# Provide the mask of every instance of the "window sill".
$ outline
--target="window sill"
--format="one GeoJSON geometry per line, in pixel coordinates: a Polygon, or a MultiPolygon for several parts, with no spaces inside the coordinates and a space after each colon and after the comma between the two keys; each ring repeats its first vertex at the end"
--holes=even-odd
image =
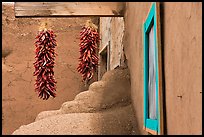
{"type": "Polygon", "coordinates": [[[143,131],[144,130],[153,135],[158,135],[158,133],[156,131],[149,129],[145,127],[143,127],[143,131]]]}

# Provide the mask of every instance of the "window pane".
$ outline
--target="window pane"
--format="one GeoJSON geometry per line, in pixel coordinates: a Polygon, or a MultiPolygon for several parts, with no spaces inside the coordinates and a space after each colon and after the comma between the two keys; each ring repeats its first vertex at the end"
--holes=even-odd
{"type": "Polygon", "coordinates": [[[155,62],[155,56],[154,45],[155,47],[154,40],[154,25],[153,25],[149,33],[149,72],[148,89],[148,105],[149,111],[148,109],[149,118],[152,119],[157,119],[156,112],[156,77],[155,73],[156,75],[155,62]]]}

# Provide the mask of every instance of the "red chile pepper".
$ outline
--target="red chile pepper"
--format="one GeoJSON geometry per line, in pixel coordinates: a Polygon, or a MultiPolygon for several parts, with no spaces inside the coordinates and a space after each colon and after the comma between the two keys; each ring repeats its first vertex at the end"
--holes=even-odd
{"type": "Polygon", "coordinates": [[[89,26],[85,25],[87,26],[82,27],[82,29],[80,33],[80,42],[79,44],[80,48],[79,53],[80,51],[80,57],[78,58],[79,60],[79,64],[77,68],[78,72],[82,75],[82,80],[87,82],[88,83],[93,77],[95,71],[96,71],[98,64],[98,59],[96,51],[98,48],[97,44],[98,44],[100,39],[96,28],[91,25],[89,26]]]}
{"type": "Polygon", "coordinates": [[[56,84],[57,82],[55,81],[53,67],[54,69],[55,59],[55,55],[57,55],[54,50],[57,45],[56,40],[55,41],[56,36],[53,31],[49,30],[43,30],[39,32],[35,39],[36,39],[35,43],[36,49],[35,51],[36,55],[35,57],[36,61],[32,64],[34,64],[35,70],[33,74],[33,75],[38,77],[37,78],[35,85],[35,90],[38,94],[38,97],[42,98],[43,100],[47,100],[51,95],[53,98],[56,97],[56,84]]]}

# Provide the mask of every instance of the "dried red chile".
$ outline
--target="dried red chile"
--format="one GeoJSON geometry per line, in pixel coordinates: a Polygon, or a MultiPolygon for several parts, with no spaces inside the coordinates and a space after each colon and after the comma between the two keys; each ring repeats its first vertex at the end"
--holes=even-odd
{"type": "Polygon", "coordinates": [[[38,94],[38,97],[42,98],[43,100],[47,100],[50,96],[55,97],[56,97],[56,83],[57,83],[54,77],[54,73],[53,69],[54,67],[55,61],[54,61],[57,54],[55,52],[55,48],[57,45],[56,40],[56,36],[53,32],[52,30],[41,30],[43,31],[39,31],[38,35],[37,35],[35,44],[36,48],[35,52],[36,54],[35,59],[37,60],[33,63],[36,71],[32,74],[35,76],[37,76],[37,78],[35,84],[35,90],[38,94]]]}
{"type": "Polygon", "coordinates": [[[99,41],[100,40],[99,35],[96,29],[89,27],[83,27],[81,32],[80,33],[80,42],[79,47],[80,45],[80,51],[79,64],[77,68],[78,72],[81,74],[82,74],[83,81],[87,81],[88,82],[93,78],[94,72],[95,71],[96,71],[98,64],[98,58],[97,53],[96,53],[98,48],[97,45],[99,41]]]}

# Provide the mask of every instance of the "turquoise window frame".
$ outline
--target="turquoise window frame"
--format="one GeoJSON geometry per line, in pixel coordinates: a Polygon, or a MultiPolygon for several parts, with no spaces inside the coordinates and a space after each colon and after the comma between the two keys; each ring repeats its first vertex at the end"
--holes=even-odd
{"type": "Polygon", "coordinates": [[[156,5],[155,1],[152,5],[146,20],[143,25],[143,31],[144,49],[144,129],[149,132],[155,134],[160,134],[160,120],[159,105],[158,98],[159,100],[158,91],[158,84],[159,86],[158,79],[158,47],[157,31],[158,24],[157,23],[157,15],[156,5]],[[149,64],[148,60],[149,54],[149,39],[148,33],[149,35],[150,30],[153,25],[154,25],[154,49],[155,53],[156,77],[156,111],[157,119],[149,119],[148,116],[148,82],[149,64]]]}

